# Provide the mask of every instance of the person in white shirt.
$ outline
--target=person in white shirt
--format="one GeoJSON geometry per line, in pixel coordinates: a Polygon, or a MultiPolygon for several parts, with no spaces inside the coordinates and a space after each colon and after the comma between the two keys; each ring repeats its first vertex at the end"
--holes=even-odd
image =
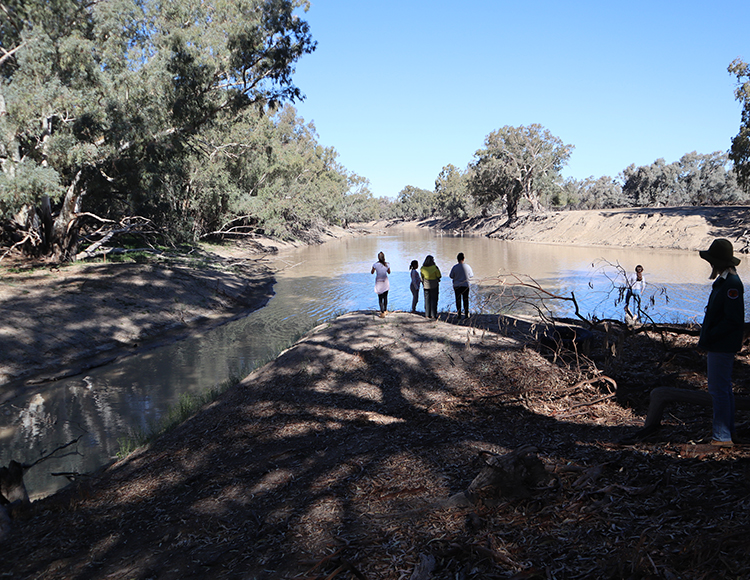
{"type": "Polygon", "coordinates": [[[646,286],[646,282],[643,276],[643,268],[641,265],[637,265],[635,269],[635,273],[628,276],[626,281],[627,287],[626,291],[625,308],[626,313],[632,317],[637,318],[641,305],[641,298],[646,286]],[[631,298],[633,299],[633,303],[637,313],[634,316],[629,307],[631,298]]]}
{"type": "Polygon", "coordinates": [[[386,317],[389,286],[389,280],[388,276],[391,272],[389,264],[385,261],[385,257],[383,252],[378,253],[378,262],[372,265],[371,274],[376,273],[375,290],[378,295],[380,314],[381,319],[382,318],[386,317]]]}
{"type": "Polygon", "coordinates": [[[457,317],[461,319],[462,313],[462,302],[465,316],[468,318],[469,314],[469,292],[470,288],[469,281],[474,275],[470,266],[464,262],[465,258],[463,253],[457,254],[457,262],[451,270],[449,275],[453,282],[453,286],[455,294],[457,313],[457,317]]]}

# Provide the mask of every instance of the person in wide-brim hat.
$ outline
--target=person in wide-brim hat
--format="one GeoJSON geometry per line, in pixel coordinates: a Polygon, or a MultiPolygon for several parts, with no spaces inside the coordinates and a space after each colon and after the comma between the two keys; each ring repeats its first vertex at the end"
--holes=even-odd
{"type": "Polygon", "coordinates": [[[699,251],[700,257],[707,261],[713,266],[725,269],[729,267],[734,267],[740,264],[741,260],[733,256],[733,246],[729,240],[720,238],[713,241],[708,250],[699,251]]]}
{"type": "Polygon", "coordinates": [[[741,261],[733,255],[733,247],[730,241],[725,239],[715,239],[707,250],[699,252],[700,256],[711,264],[712,268],[710,279],[714,280],[701,330],[698,347],[707,350],[707,374],[708,390],[712,398],[713,413],[712,444],[721,447],[729,447],[733,446],[735,402],[732,386],[732,370],[735,353],[741,349],[744,336],[744,288],[735,268],[741,261]]]}

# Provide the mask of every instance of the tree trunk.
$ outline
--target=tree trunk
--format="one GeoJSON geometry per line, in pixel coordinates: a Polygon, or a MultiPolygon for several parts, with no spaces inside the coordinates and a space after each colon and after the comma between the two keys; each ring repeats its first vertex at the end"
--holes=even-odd
{"type": "Polygon", "coordinates": [[[79,170],[67,191],[59,214],[52,225],[49,243],[54,259],[61,262],[73,260],[77,252],[78,234],[79,228],[77,224],[77,214],[80,210],[80,205],[84,191],[78,188],[83,170],[79,170]]]}
{"type": "Polygon", "coordinates": [[[506,198],[506,209],[508,216],[508,223],[511,224],[517,220],[518,203],[518,199],[512,195],[508,195],[506,198]]]}
{"type": "Polygon", "coordinates": [[[508,223],[511,224],[517,220],[518,204],[522,194],[522,186],[519,181],[514,181],[507,191],[506,196],[506,207],[508,215],[508,223]]]}
{"type": "Polygon", "coordinates": [[[540,201],[539,195],[533,190],[533,182],[528,182],[530,183],[526,184],[523,190],[523,195],[526,200],[530,202],[532,213],[544,213],[545,209],[542,205],[540,201]]]}

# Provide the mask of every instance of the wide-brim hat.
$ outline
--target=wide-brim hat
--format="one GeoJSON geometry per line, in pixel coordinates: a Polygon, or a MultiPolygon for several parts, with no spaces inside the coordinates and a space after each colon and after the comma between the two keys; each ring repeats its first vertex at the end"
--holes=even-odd
{"type": "Polygon", "coordinates": [[[733,256],[733,247],[731,242],[726,239],[715,239],[710,246],[708,250],[703,251],[699,251],[700,257],[707,261],[713,266],[724,267],[737,266],[741,260],[733,256]]]}

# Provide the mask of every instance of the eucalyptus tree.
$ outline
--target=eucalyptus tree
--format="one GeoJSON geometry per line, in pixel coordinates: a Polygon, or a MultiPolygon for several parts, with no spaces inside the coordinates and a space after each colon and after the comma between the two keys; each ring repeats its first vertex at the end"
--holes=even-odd
{"type": "Polygon", "coordinates": [[[660,158],[650,165],[644,166],[636,166],[632,164],[623,171],[624,182],[623,193],[631,206],[660,207],[671,205],[679,205],[679,203],[674,203],[678,196],[675,187],[679,173],[678,168],[672,164],[667,164],[663,158],[660,158]]]}
{"type": "Polygon", "coordinates": [[[491,133],[485,138],[484,147],[475,153],[475,159],[471,165],[470,191],[481,206],[487,206],[501,198],[505,200],[509,221],[515,221],[519,202],[523,199],[529,202],[532,212],[543,211],[540,199],[542,189],[556,176],[569,159],[573,146],[564,143],[539,124],[532,125],[515,127],[507,126],[491,133]]]}
{"type": "Polygon", "coordinates": [[[653,207],[736,203],[747,198],[736,184],[735,173],[728,168],[729,162],[728,155],[722,151],[709,154],[700,154],[693,152],[684,155],[676,162],[668,164],[662,158],[649,165],[638,167],[631,165],[623,171],[623,193],[630,205],[653,207]]]}
{"type": "Polygon", "coordinates": [[[750,65],[738,58],[728,66],[728,72],[736,76],[737,84],[735,91],[736,100],[740,102],[742,106],[741,120],[739,132],[733,139],[729,155],[734,164],[734,170],[736,174],[738,183],[743,187],[746,192],[750,193],[750,65]]]}
{"type": "Polygon", "coordinates": [[[405,219],[426,219],[437,215],[436,197],[434,192],[409,185],[401,190],[397,196],[392,208],[392,213],[393,217],[405,219]]]}
{"type": "Polygon", "coordinates": [[[138,213],[166,225],[178,222],[193,201],[189,157],[201,144],[201,132],[243,110],[258,109],[301,98],[301,92],[291,81],[297,59],[315,49],[307,24],[297,13],[308,4],[301,0],[181,0],[173,2],[150,0],[125,0],[48,2],[44,0],[12,0],[4,2],[0,11],[0,163],[0,216],[39,251],[50,251],[63,260],[73,256],[82,219],[105,220],[138,213]]]}
{"type": "Polygon", "coordinates": [[[468,189],[468,171],[463,171],[450,164],[443,167],[435,182],[435,204],[437,213],[447,218],[464,219],[473,216],[476,212],[475,205],[468,189]]]}

